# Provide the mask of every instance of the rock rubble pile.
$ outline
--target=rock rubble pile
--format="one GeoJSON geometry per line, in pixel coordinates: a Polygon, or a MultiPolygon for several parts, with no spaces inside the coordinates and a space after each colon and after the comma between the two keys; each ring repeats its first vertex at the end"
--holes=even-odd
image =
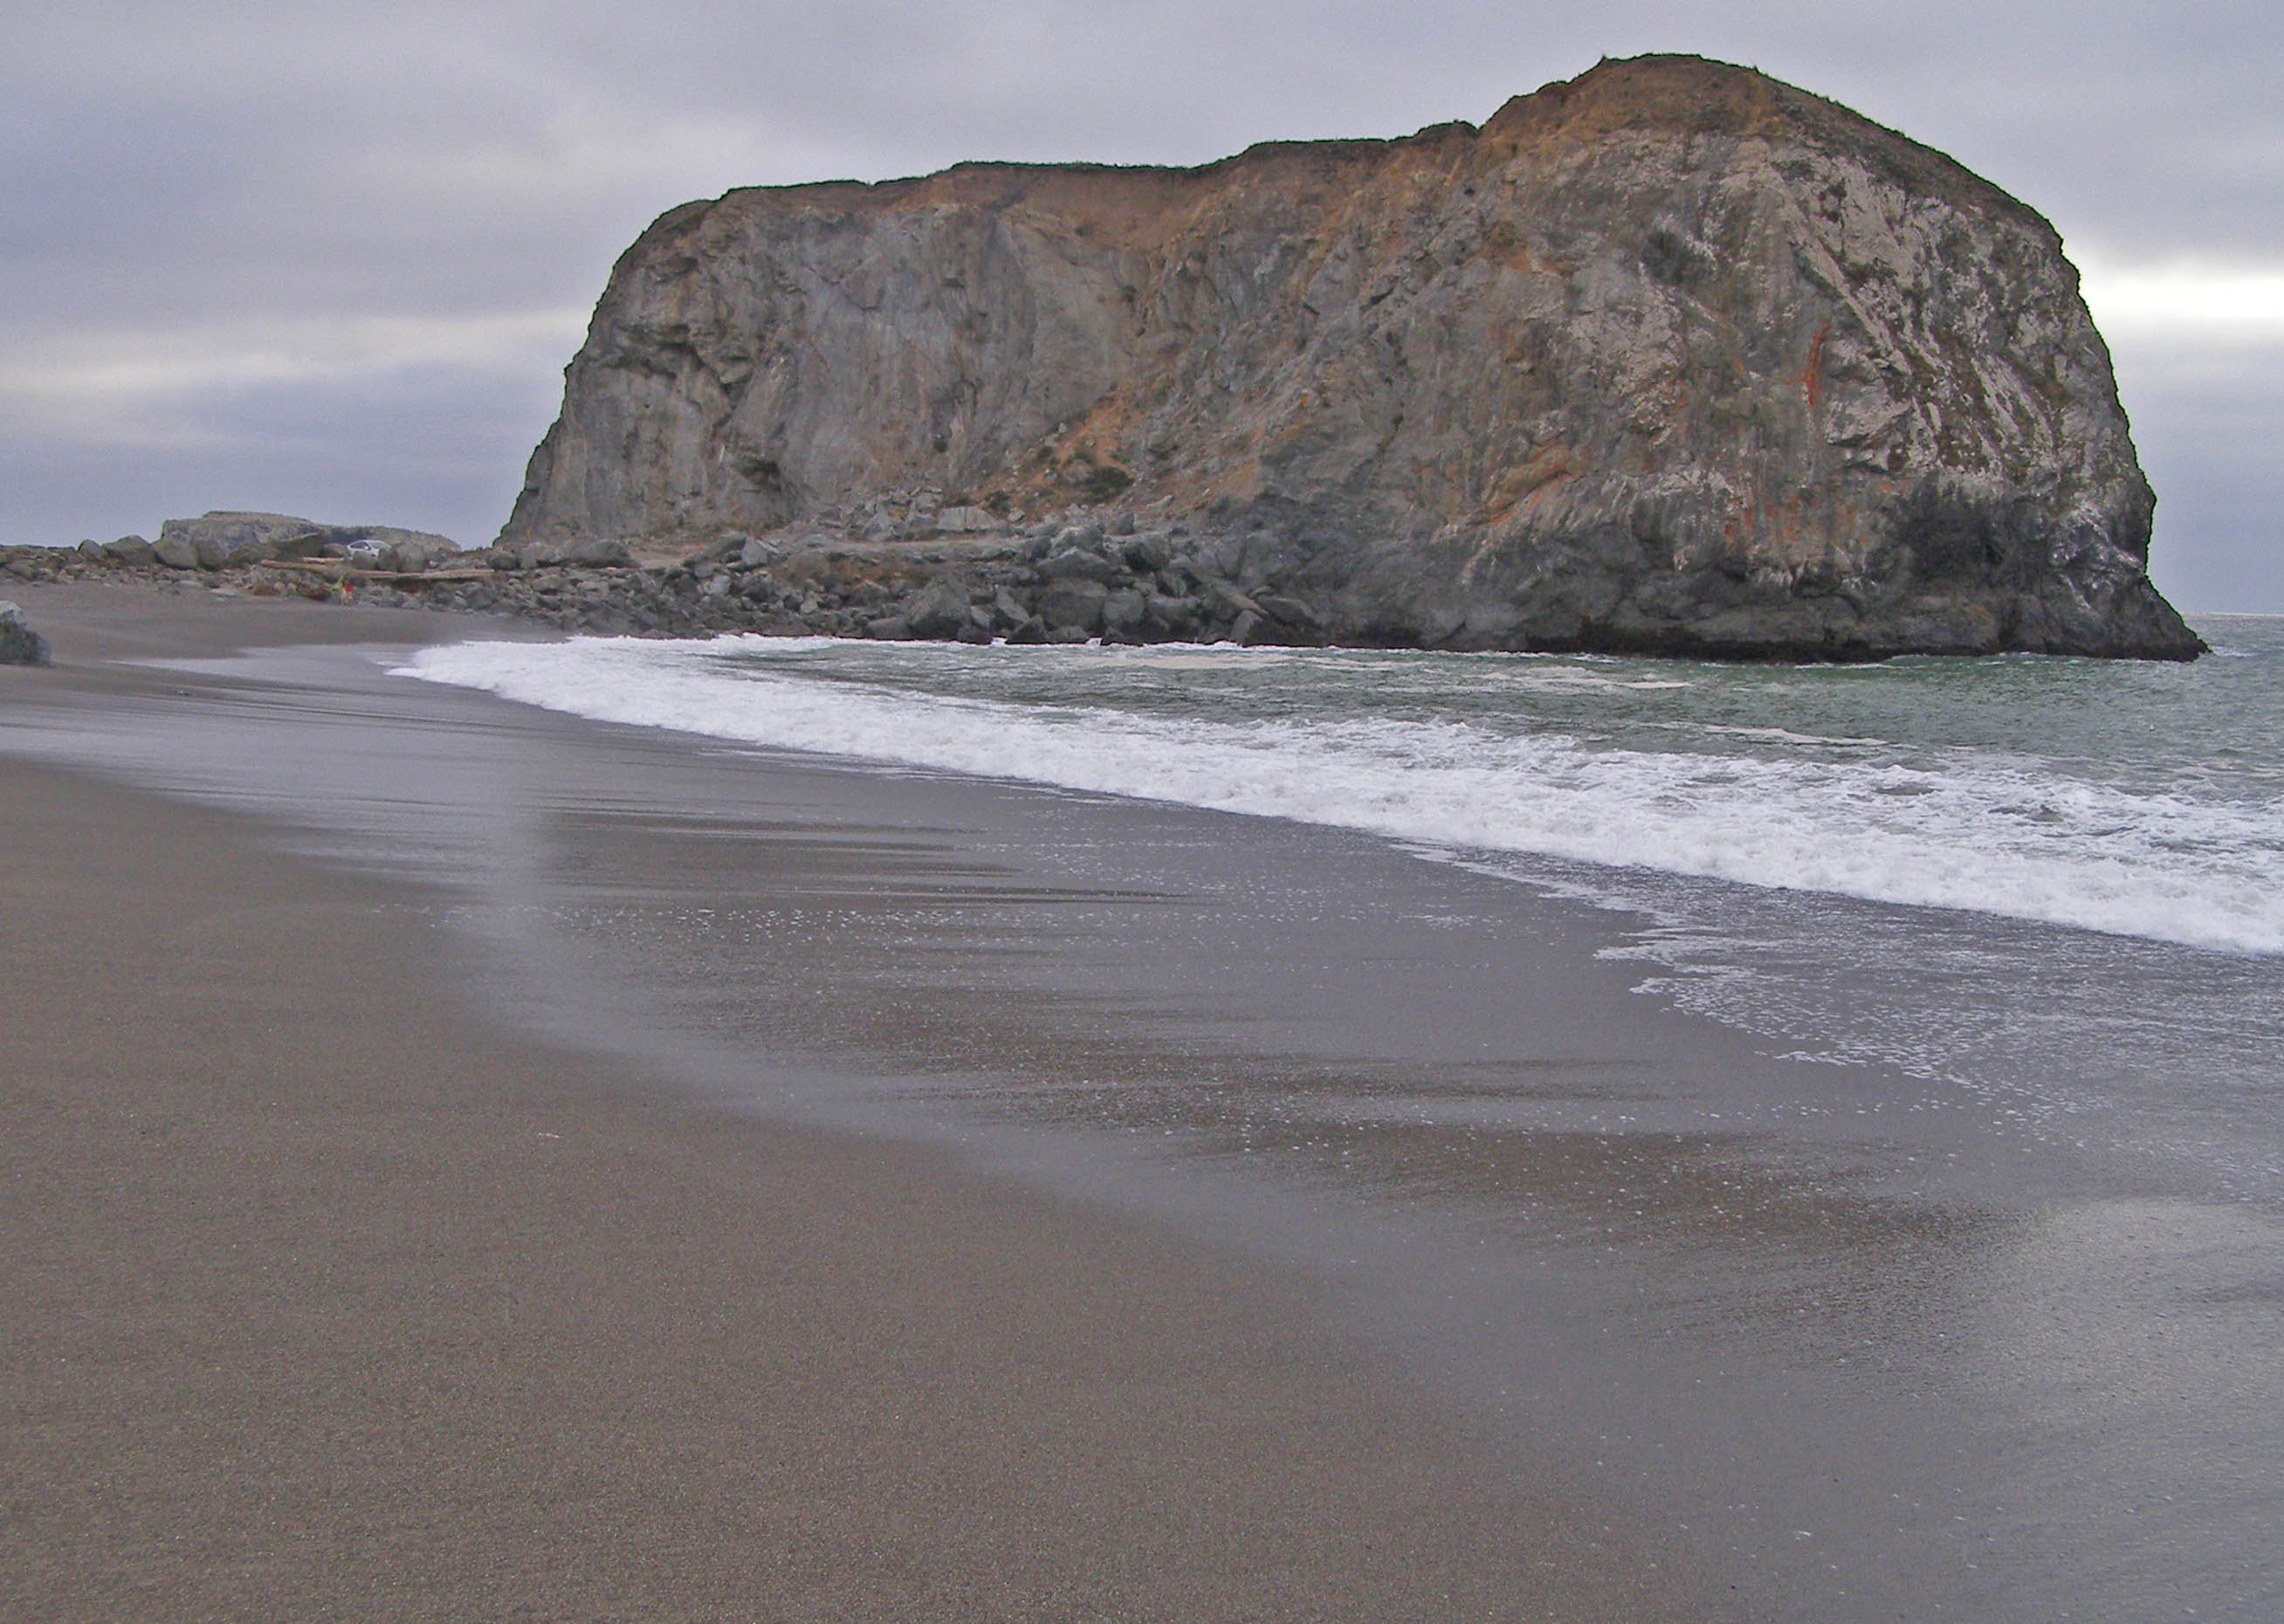
{"type": "Polygon", "coordinates": [[[731,532],[684,558],[644,562],[614,541],[445,552],[409,539],[372,550],[321,538],[327,527],[307,524],[257,544],[185,552],[131,536],[72,548],[0,549],[0,572],[24,581],[137,579],[155,584],[514,615],[584,633],[671,636],[732,632],[1011,644],[1215,642],[1308,645],[1326,641],[1320,612],[1287,587],[1302,558],[1289,541],[1267,528],[1233,536],[1195,534],[1180,525],[1146,528],[1130,514],[1083,515],[1010,528],[981,510],[944,518],[923,497],[873,508],[858,529],[809,528],[763,538],[731,532]]]}

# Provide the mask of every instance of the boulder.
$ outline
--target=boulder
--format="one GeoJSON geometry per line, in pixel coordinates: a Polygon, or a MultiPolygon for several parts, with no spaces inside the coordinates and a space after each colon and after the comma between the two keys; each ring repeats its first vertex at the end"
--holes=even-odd
{"type": "MultiPolygon", "coordinates": [[[[167,519],[162,525],[158,544],[162,548],[171,542],[186,543],[195,566],[209,570],[239,566],[275,557],[279,544],[318,529],[310,520],[281,514],[252,511],[215,511],[193,519],[167,519]]],[[[162,553],[160,558],[176,568],[172,558],[162,553]]],[[[173,556],[181,557],[181,548],[176,548],[173,556]]]]}
{"type": "Polygon", "coordinates": [[[1149,629],[1166,638],[1185,639],[1194,635],[1198,627],[1200,606],[1195,598],[1153,593],[1145,597],[1145,623],[1149,629]]]}
{"type": "Polygon", "coordinates": [[[955,637],[968,618],[969,597],[966,588],[950,576],[941,576],[928,584],[904,606],[903,615],[914,636],[933,641],[955,637]]]}
{"type": "Polygon", "coordinates": [[[1209,579],[1201,584],[1200,594],[1206,613],[1214,619],[1224,621],[1241,615],[1253,615],[1257,621],[1263,614],[1260,605],[1250,597],[1225,581],[1209,579]]]}
{"type": "Polygon", "coordinates": [[[935,530],[940,534],[970,534],[991,531],[998,527],[998,522],[989,510],[972,505],[959,505],[943,509],[935,516],[935,530]]]}
{"type": "Polygon", "coordinates": [[[1040,592],[1037,613],[1050,632],[1077,631],[1082,639],[1096,633],[1101,623],[1104,607],[1110,593],[1099,581],[1073,576],[1052,581],[1040,592]]]}
{"type": "Polygon", "coordinates": [[[149,567],[159,562],[153,543],[138,535],[130,535],[105,544],[104,550],[113,564],[127,567],[149,567]]]}
{"type": "Polygon", "coordinates": [[[1004,586],[995,592],[989,605],[990,615],[995,629],[1001,635],[1007,635],[1031,618],[1030,611],[1004,586]]]}
{"type": "Polygon", "coordinates": [[[1105,635],[1128,638],[1135,637],[1143,628],[1146,613],[1146,597],[1140,591],[1128,589],[1107,592],[1101,607],[1101,626],[1105,635]]]}
{"type": "Polygon", "coordinates": [[[734,564],[753,538],[737,531],[722,535],[683,561],[684,567],[694,567],[700,564],[734,564]]]}
{"type": "Polygon", "coordinates": [[[1123,572],[1115,564],[1098,552],[1082,548],[1067,548],[1046,558],[1038,566],[1040,574],[1049,580],[1070,578],[1097,582],[1107,585],[1118,580],[1123,572]]]}
{"type": "Polygon", "coordinates": [[[1296,630],[1313,632],[1321,629],[1322,621],[1314,610],[1300,599],[1272,593],[1263,593],[1256,600],[1259,612],[1272,621],[1296,630]]]}
{"type": "Polygon", "coordinates": [[[46,639],[31,627],[20,607],[12,601],[0,600],[0,664],[44,666],[51,663],[51,651],[46,639]]]}
{"type": "Polygon", "coordinates": [[[1122,556],[1129,568],[1139,574],[1150,574],[1163,570],[1172,562],[1173,553],[1170,538],[1160,534],[1146,534],[1135,536],[1125,542],[1121,550],[1122,556]]]}
{"type": "Polygon", "coordinates": [[[571,543],[561,550],[562,562],[575,566],[592,568],[629,566],[633,561],[630,551],[623,542],[616,539],[586,538],[571,543]]]}

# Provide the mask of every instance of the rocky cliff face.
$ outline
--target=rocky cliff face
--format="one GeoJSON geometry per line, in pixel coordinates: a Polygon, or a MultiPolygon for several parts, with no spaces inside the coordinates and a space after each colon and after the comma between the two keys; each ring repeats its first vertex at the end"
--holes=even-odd
{"type": "Polygon", "coordinates": [[[2154,497],[2137,462],[2107,355],[2051,225],[1959,165],[1838,106],[1754,73],[1689,58],[1617,61],[1511,102],[1481,129],[1453,123],[1399,141],[1268,144],[1198,170],[968,164],[917,181],[743,191],[669,212],[619,262],[501,543],[544,546],[618,539],[686,550],[782,530],[892,545],[948,508],[989,523],[1138,519],[1191,573],[1143,589],[1230,585],[1295,605],[1262,634],[1454,648],[1622,649],[1803,659],[2017,649],[2187,659],[2201,647],[2145,574],[2154,497]]]}

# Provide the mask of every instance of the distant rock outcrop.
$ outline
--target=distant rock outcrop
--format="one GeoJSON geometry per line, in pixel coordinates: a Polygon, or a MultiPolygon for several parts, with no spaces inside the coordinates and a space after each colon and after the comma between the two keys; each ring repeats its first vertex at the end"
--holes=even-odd
{"type": "Polygon", "coordinates": [[[1466,649],[1607,649],[1801,659],[2025,650],[2188,659],[2202,646],[2146,576],[2154,496],[2139,466],[2104,346],[2049,223],[1949,159],[1837,105],[1749,71],[1685,57],[1620,60],[1509,103],[1484,126],[1442,125],[1404,140],[1271,144],[1197,170],[968,164],[919,180],[739,191],[665,214],[618,262],[500,545],[624,541],[678,550],[786,527],[872,543],[980,529],[992,515],[1127,516],[1201,547],[1295,638],[1466,649]]]}
{"type": "Polygon", "coordinates": [[[177,570],[223,570],[278,558],[309,558],[362,550],[375,558],[386,557],[389,567],[417,571],[460,549],[450,538],[395,527],[324,525],[293,516],[264,512],[215,511],[197,519],[166,519],[156,543],[143,543],[140,537],[126,537],[110,545],[121,562],[138,562],[129,547],[148,547],[157,561],[177,570]]]}

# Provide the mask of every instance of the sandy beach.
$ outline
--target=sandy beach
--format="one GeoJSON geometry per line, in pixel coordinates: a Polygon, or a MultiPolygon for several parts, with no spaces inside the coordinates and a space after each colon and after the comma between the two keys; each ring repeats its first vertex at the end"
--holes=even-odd
{"type": "MultiPolygon", "coordinates": [[[[2284,981],[2273,956],[1785,886],[1744,886],[1327,823],[1320,808],[1370,786],[1355,763],[1231,743],[1399,737],[1424,688],[1579,736],[1643,706],[1644,731],[1596,757],[1549,749],[1467,801],[1487,817],[1568,773],[1635,772],[1594,816],[1665,816],[1673,839],[1798,837],[1802,784],[1861,789],[1853,826],[1878,830],[1897,776],[1962,797],[1975,847],[1921,847],[1967,872],[2028,808],[1980,770],[1740,760],[1738,723],[1856,735],[2022,707],[2069,745],[2039,791],[2132,815],[2132,796],[2074,778],[2067,750],[2116,755],[2156,718],[2268,705],[2273,629],[2215,627],[2242,655],[2158,671],[1992,664],[1796,672],[1242,651],[1005,650],[791,641],[555,644],[527,624],[420,611],[27,582],[18,596],[59,663],[0,670],[0,820],[7,931],[4,1515],[10,1604],[38,1617],[1748,1618],[1810,1621],[2274,1617],[2280,1424],[2272,1077],[2284,981]],[[1054,782],[1012,755],[1033,748],[1132,787],[1054,782]],[[1291,815],[1239,815],[1212,796],[1287,784],[1291,815]],[[538,672],[528,702],[432,673],[538,672]]],[[[2257,882],[2260,847],[2225,805],[2198,813],[2257,882]]],[[[1415,799],[1442,781],[1432,756],[1374,770],[1415,799]]],[[[2199,917],[2259,925],[2208,885],[2199,917]]],[[[2137,871],[2188,883],[2169,847],[2137,871]]]]}
{"type": "MultiPolygon", "coordinates": [[[[0,1470],[0,1590],[12,1616],[51,1619],[1703,1619],[1728,1611],[1725,1585],[1678,1569],[1665,1540],[1534,1470],[1528,1445],[1470,1436],[1405,1374],[1324,1320],[1308,1277],[993,1177],[939,1150],[810,1128],[726,1108],[634,1063],[539,1043],[489,1018],[439,949],[431,895],[285,853],[265,825],[12,759],[0,770],[8,1018],[0,1042],[0,1357],[8,1374],[0,1470]]],[[[438,615],[86,589],[15,591],[57,650],[52,670],[0,670],[0,706],[163,695],[168,675],[115,660],[211,655],[249,644],[426,640],[470,629],[438,615]]]]}

